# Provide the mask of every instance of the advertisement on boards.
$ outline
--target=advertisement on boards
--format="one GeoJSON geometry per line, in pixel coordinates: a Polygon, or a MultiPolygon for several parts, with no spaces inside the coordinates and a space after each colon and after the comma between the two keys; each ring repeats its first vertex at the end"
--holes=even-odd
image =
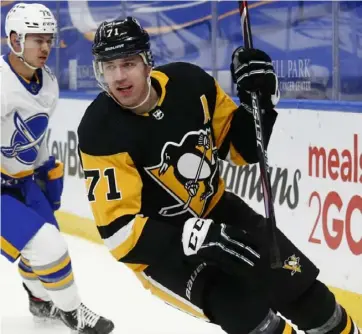
{"type": "MultiPolygon", "coordinates": [[[[362,121],[360,114],[332,112],[318,112],[310,110],[282,110],[277,121],[268,150],[272,185],[277,224],[293,242],[315,261],[321,269],[321,278],[329,284],[339,286],[343,283],[347,287],[362,294],[362,137],[361,133],[362,121]]],[[[259,169],[258,165],[238,167],[223,162],[222,175],[225,180],[227,188],[241,197],[256,210],[263,214],[264,208],[259,169]]]]}

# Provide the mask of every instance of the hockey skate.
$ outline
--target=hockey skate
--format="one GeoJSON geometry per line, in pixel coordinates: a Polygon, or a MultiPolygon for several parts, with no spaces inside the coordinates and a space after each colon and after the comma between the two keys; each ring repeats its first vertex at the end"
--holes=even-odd
{"type": "Polygon", "coordinates": [[[114,328],[113,322],[95,313],[89,309],[82,303],[77,309],[73,311],[67,312],[60,310],[60,315],[65,325],[71,329],[73,334],[79,334],[77,333],[88,334],[108,334],[112,332],[114,328]]]}
{"type": "Polygon", "coordinates": [[[45,301],[34,296],[32,294],[25,284],[23,284],[24,289],[27,291],[29,299],[29,309],[30,313],[34,316],[34,321],[37,323],[45,322],[54,323],[61,323],[62,321],[60,317],[59,310],[53,303],[52,301],[45,301]]]}

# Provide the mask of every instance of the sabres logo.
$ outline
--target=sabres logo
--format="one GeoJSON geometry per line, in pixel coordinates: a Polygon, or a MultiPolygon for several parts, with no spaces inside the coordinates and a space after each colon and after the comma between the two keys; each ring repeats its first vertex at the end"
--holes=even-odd
{"type": "Polygon", "coordinates": [[[4,157],[9,158],[14,158],[23,164],[30,165],[34,163],[37,157],[40,146],[45,137],[48,124],[48,115],[44,113],[40,113],[32,116],[27,119],[22,119],[20,112],[15,110],[13,119],[15,130],[10,140],[10,146],[1,146],[1,152],[4,157]]]}
{"type": "Polygon", "coordinates": [[[210,130],[190,131],[183,138],[180,143],[168,142],[164,145],[161,155],[161,162],[155,166],[145,168],[146,172],[170,194],[176,201],[175,205],[161,208],[159,213],[164,216],[174,216],[182,214],[187,211],[195,216],[200,216],[204,211],[208,198],[214,194],[213,181],[218,169],[218,164],[216,148],[214,147],[210,130]]]}

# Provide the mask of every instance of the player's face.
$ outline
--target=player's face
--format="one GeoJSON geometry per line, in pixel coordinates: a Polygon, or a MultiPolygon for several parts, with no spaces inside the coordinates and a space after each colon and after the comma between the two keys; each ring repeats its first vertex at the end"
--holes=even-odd
{"type": "Polygon", "coordinates": [[[53,43],[53,34],[27,34],[25,41],[24,53],[23,55],[26,61],[31,65],[39,68],[44,66],[49,56],[53,43]]]}
{"type": "Polygon", "coordinates": [[[142,61],[142,57],[138,55],[128,57],[106,62],[103,63],[104,79],[114,97],[121,104],[126,107],[132,107],[136,106],[144,100],[148,92],[147,78],[151,69],[142,61]]]}

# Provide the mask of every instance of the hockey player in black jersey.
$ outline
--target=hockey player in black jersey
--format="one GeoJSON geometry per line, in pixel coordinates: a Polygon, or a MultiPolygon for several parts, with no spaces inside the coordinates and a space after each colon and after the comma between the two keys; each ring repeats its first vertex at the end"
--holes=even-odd
{"type": "Polygon", "coordinates": [[[237,48],[232,55],[231,71],[237,85],[240,104],[239,108],[213,78],[200,68],[188,63],[171,63],[154,69],[148,34],[134,18],[101,23],[96,33],[93,47],[95,75],[103,90],[86,110],[78,129],[80,158],[82,162],[90,201],[99,233],[117,261],[123,262],[133,270],[146,289],[175,307],[218,325],[228,334],[259,333],[294,333],[293,329],[278,315],[278,311],[302,330],[312,334],[335,333],[359,333],[356,325],[343,307],[336,303],[334,295],[317,278],[319,270],[279,229],[277,237],[285,267],[273,271],[268,264],[269,241],[265,232],[265,220],[239,198],[226,191],[218,169],[219,159],[228,159],[238,165],[257,162],[255,130],[250,109],[250,91],[260,91],[263,119],[268,142],[277,116],[274,108],[279,98],[277,78],[268,55],[261,50],[237,48]]]}

